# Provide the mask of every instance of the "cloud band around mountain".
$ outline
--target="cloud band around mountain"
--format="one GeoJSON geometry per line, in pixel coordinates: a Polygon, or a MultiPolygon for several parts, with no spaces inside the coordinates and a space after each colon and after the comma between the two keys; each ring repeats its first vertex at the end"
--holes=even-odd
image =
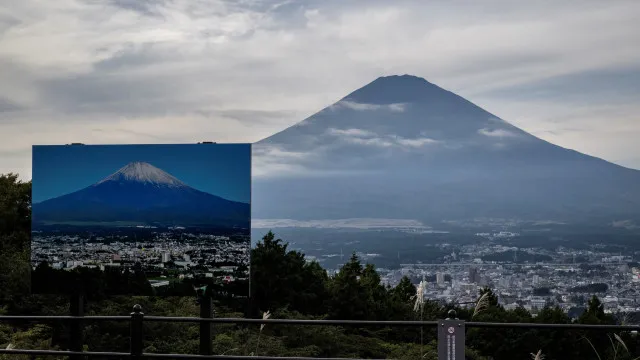
{"type": "Polygon", "coordinates": [[[384,110],[394,112],[404,112],[406,108],[407,104],[403,103],[381,104],[375,104],[361,103],[349,100],[341,100],[335,104],[330,107],[330,109],[335,110],[345,108],[357,111],[369,111],[384,110]]]}
{"type": "Polygon", "coordinates": [[[343,129],[330,128],[326,131],[328,135],[333,136],[344,142],[354,144],[388,148],[396,147],[397,148],[407,149],[421,148],[428,145],[441,143],[440,141],[426,137],[407,138],[396,135],[387,135],[383,136],[379,135],[374,132],[366,130],[353,128],[343,129]]]}
{"type": "Polygon", "coordinates": [[[505,129],[495,129],[483,128],[479,130],[478,129],[478,133],[485,136],[490,137],[502,138],[517,137],[520,135],[516,133],[505,129]]]}

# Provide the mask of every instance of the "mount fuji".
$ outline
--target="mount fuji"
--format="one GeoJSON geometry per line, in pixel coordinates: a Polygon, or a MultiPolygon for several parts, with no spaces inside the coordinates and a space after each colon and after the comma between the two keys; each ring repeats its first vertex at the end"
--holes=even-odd
{"type": "Polygon", "coordinates": [[[640,220],[640,172],[549,143],[501,119],[459,96],[418,77],[404,75],[381,77],[299,123],[253,145],[254,168],[253,191],[253,217],[261,219],[315,220],[357,218],[413,219],[431,223],[448,220],[463,220],[490,218],[607,224],[640,220]]]}
{"type": "Polygon", "coordinates": [[[235,227],[250,228],[250,204],[232,201],[192,188],[168,173],[148,163],[142,162],[132,162],[100,181],[90,186],[72,193],[33,204],[33,214],[34,224],[52,223],[115,222],[125,222],[149,225],[188,225],[206,227],[235,227]]]}

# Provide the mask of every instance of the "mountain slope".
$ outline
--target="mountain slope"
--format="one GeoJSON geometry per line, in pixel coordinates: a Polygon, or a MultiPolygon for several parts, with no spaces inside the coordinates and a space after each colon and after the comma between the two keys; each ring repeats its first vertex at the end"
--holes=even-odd
{"type": "Polygon", "coordinates": [[[33,205],[33,218],[35,224],[50,222],[131,222],[143,224],[215,226],[216,227],[248,227],[250,220],[250,204],[231,201],[190,187],[171,175],[147,163],[135,162],[127,165],[111,175],[93,185],[75,192],[41,202],[33,205]]]}
{"type": "Polygon", "coordinates": [[[405,75],[379,78],[302,122],[257,143],[253,146],[256,177],[253,182],[253,217],[260,218],[325,219],[365,217],[408,218],[431,221],[492,217],[609,223],[615,219],[640,219],[640,172],[557,146],[535,137],[456,95],[417,77],[405,75]]]}

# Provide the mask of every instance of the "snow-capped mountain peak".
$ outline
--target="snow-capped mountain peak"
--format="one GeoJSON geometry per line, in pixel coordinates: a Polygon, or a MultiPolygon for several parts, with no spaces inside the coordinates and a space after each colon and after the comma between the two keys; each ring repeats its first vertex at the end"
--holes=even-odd
{"type": "Polygon", "coordinates": [[[181,187],[186,186],[186,184],[164,171],[146,162],[131,162],[95,185],[111,181],[121,182],[122,181],[130,181],[143,183],[147,183],[160,186],[171,187],[181,187]]]}

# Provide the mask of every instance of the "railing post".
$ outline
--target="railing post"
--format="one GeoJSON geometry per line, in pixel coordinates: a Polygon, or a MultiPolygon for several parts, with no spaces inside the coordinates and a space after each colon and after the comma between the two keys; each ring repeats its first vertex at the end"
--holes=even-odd
{"type": "Polygon", "coordinates": [[[465,326],[464,321],[458,320],[455,310],[450,310],[448,314],[449,316],[447,319],[438,321],[438,339],[437,343],[438,347],[438,360],[465,360],[465,326]]]}
{"type": "Polygon", "coordinates": [[[137,304],[133,306],[133,312],[131,313],[130,328],[130,353],[133,358],[141,358],[143,351],[143,322],[144,316],[141,305],[137,304]]]}
{"type": "Polygon", "coordinates": [[[636,347],[635,356],[640,355],[640,325],[639,323],[636,327],[636,330],[631,333],[635,338],[636,344],[635,343],[636,347]]]}
{"type": "MultiPolygon", "coordinates": [[[[211,332],[212,322],[200,322],[200,348],[199,355],[212,355],[212,336],[211,332]]],[[[199,300],[200,308],[200,318],[213,318],[213,309],[212,298],[209,293],[205,293],[199,300]]]]}
{"type": "MultiPolygon", "coordinates": [[[[83,351],[83,322],[79,319],[73,319],[70,324],[70,336],[69,347],[70,351],[80,352],[83,351]]],[[[80,317],[84,316],[84,296],[80,293],[75,293],[70,296],[70,315],[76,317],[80,317]]],[[[72,355],[68,357],[71,360],[80,360],[84,357],[80,355],[72,355]]]]}

